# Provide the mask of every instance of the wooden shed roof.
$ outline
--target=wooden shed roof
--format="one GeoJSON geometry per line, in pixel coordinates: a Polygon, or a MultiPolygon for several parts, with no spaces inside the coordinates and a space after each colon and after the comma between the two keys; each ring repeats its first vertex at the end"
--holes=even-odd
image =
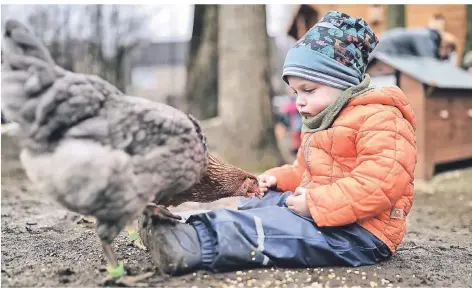
{"type": "Polygon", "coordinates": [[[397,70],[408,75],[421,82],[430,86],[446,89],[463,89],[472,90],[472,76],[449,61],[442,61],[432,58],[411,56],[389,55],[382,53],[377,53],[374,57],[397,70]]]}

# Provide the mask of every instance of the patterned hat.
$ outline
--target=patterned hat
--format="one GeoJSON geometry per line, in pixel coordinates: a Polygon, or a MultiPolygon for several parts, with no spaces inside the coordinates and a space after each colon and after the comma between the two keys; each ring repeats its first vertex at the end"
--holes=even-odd
{"type": "Polygon", "coordinates": [[[365,71],[368,61],[369,55],[378,43],[378,39],[369,25],[361,18],[355,18],[343,13],[335,11],[330,11],[301,38],[295,44],[288,52],[285,60],[283,72],[283,79],[288,83],[286,77],[290,75],[296,76],[337,88],[344,89],[357,85],[363,80],[365,71]]]}

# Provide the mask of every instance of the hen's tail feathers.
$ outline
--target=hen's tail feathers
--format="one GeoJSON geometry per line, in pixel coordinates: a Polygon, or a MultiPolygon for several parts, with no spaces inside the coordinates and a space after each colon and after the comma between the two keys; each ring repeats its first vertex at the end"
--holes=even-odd
{"type": "Polygon", "coordinates": [[[209,156],[207,140],[203,130],[200,123],[199,122],[193,115],[189,114],[187,114],[188,118],[191,120],[194,125],[196,129],[196,131],[200,138],[201,142],[202,143],[205,155],[205,170],[208,164],[208,154],[209,156]]]}
{"type": "Polygon", "coordinates": [[[32,68],[36,70],[37,72],[40,88],[44,88],[52,84],[55,78],[55,63],[49,52],[43,43],[24,25],[19,21],[10,19],[6,21],[2,42],[2,69],[15,70],[28,70],[32,68]]]}

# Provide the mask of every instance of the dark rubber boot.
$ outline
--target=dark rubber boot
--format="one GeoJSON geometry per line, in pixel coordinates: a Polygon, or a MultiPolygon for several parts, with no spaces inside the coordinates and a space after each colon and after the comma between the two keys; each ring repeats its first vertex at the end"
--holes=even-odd
{"type": "Polygon", "coordinates": [[[148,220],[144,222],[142,217],[140,220],[140,236],[144,244],[151,253],[152,260],[158,270],[167,274],[174,275],[179,275],[189,273],[199,268],[201,264],[201,255],[200,242],[195,228],[191,225],[178,222],[173,224],[166,222],[148,220]],[[146,225],[146,227],[141,226],[146,225]]]}

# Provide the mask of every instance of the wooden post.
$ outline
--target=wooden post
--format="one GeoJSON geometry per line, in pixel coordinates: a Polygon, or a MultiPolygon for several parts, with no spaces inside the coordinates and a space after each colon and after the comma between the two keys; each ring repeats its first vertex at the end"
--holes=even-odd
{"type": "Polygon", "coordinates": [[[387,10],[387,29],[391,29],[397,27],[405,27],[405,5],[388,5],[387,10]]]}

